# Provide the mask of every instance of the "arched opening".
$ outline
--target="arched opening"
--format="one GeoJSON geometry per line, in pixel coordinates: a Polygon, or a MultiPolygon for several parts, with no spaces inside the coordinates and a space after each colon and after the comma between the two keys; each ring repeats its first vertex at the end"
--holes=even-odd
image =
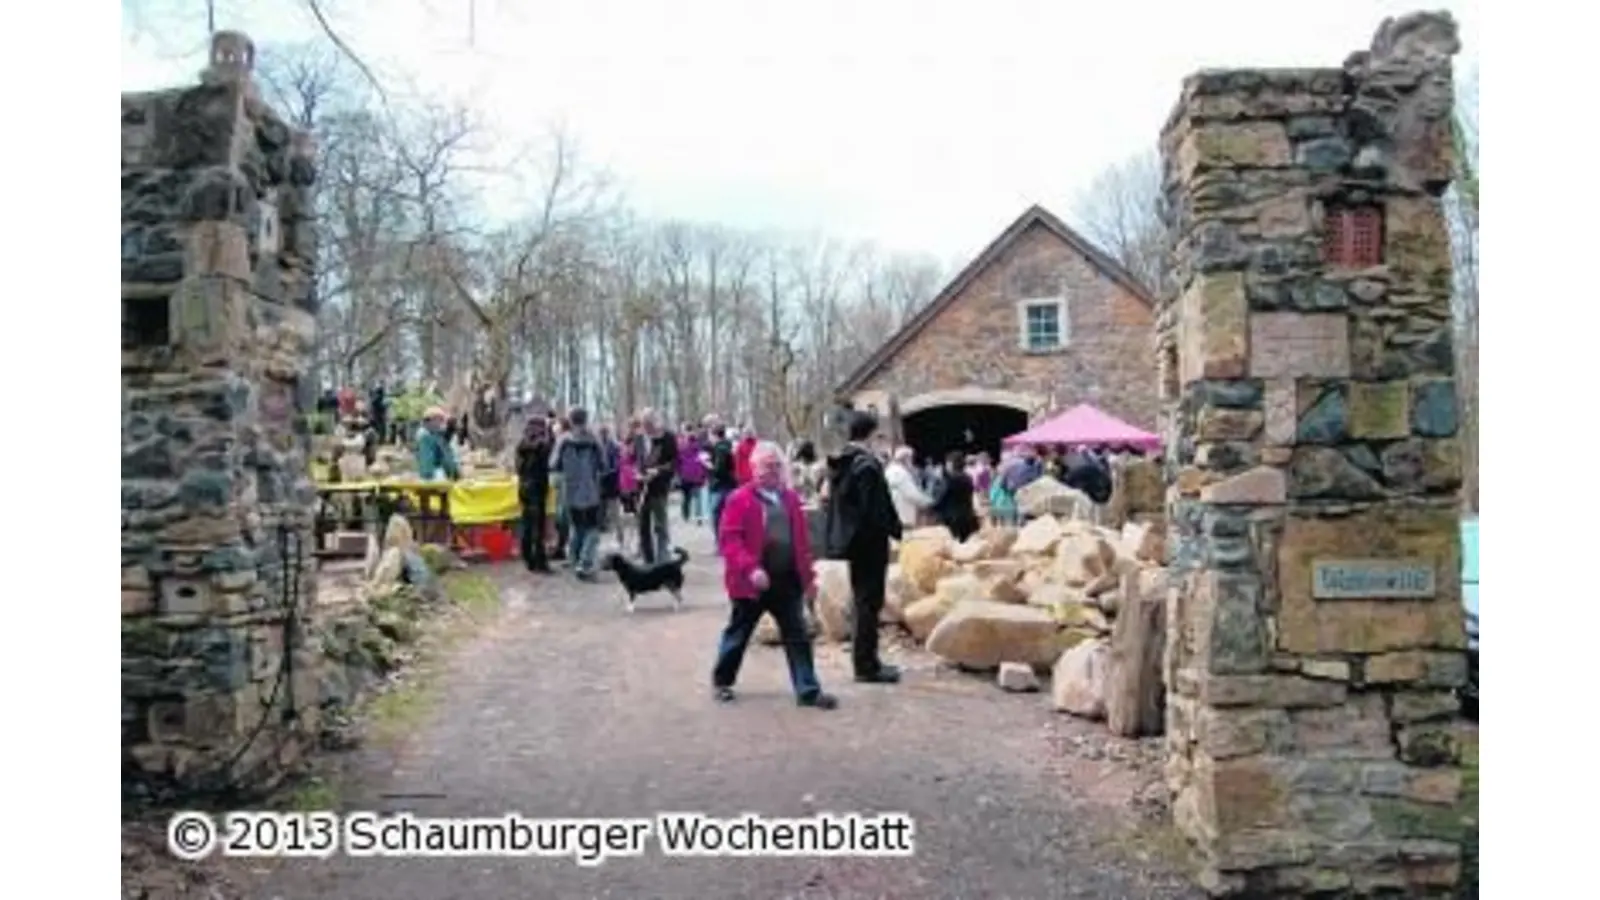
{"type": "Polygon", "coordinates": [[[930,459],[942,460],[950,451],[959,450],[965,453],[988,452],[992,461],[998,457],[1003,439],[1028,428],[1028,414],[1020,410],[996,404],[973,403],[930,406],[902,416],[902,426],[905,442],[915,453],[919,464],[930,459]]]}

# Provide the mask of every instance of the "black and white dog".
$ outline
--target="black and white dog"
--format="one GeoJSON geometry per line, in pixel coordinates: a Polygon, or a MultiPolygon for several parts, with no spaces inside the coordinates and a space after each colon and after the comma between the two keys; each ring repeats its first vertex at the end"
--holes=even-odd
{"type": "Polygon", "coordinates": [[[614,552],[607,555],[602,562],[602,567],[615,573],[626,593],[626,607],[628,612],[634,612],[637,597],[662,590],[670,594],[674,601],[674,610],[681,610],[683,605],[682,588],[684,584],[684,566],[689,558],[688,552],[680,548],[674,548],[672,558],[649,564],[631,561],[620,553],[614,552]]]}

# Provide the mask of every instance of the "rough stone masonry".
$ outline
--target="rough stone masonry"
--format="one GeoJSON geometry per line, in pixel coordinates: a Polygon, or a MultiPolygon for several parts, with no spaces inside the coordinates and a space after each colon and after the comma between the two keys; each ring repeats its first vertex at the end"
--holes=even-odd
{"type": "Polygon", "coordinates": [[[308,435],[301,415],[310,386],[304,383],[314,333],[312,188],[315,177],[311,138],[292,129],[263,104],[251,79],[255,50],[244,34],[220,33],[214,37],[210,66],[197,86],[122,96],[122,743],[125,798],[154,790],[221,791],[267,787],[316,732],[315,655],[301,637],[314,590],[312,521],[315,495],[307,474],[308,435]]]}
{"type": "Polygon", "coordinates": [[[1419,13],[1384,22],[1369,51],[1354,54],[1341,69],[1204,71],[1189,78],[1162,138],[1173,252],[1173,293],[1163,299],[1156,343],[1165,403],[1170,521],[1180,585],[1168,599],[1168,727],[1175,818],[1203,859],[1202,883],[1215,894],[1449,895],[1460,876],[1458,688],[1466,674],[1459,576],[1460,451],[1451,341],[1451,256],[1439,198],[1453,175],[1451,58],[1460,45],[1449,15],[1419,13]]]}

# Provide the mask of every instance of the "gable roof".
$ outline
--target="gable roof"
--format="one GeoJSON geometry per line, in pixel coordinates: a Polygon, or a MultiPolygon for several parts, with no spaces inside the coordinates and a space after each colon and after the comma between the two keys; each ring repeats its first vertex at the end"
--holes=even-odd
{"type": "Polygon", "coordinates": [[[1086,259],[1094,268],[1150,307],[1155,305],[1154,297],[1124,267],[1058,217],[1036,203],[1029,208],[980,253],[927,304],[861,364],[836,390],[836,394],[847,397],[884,368],[897,354],[961,296],[968,286],[1034,225],[1041,225],[1086,259]]]}

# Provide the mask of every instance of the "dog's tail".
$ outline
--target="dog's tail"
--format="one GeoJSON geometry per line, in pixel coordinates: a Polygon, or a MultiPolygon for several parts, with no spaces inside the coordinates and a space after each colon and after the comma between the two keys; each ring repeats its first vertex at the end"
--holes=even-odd
{"type": "Polygon", "coordinates": [[[675,547],[674,550],[677,564],[681,565],[689,561],[690,556],[686,549],[679,547],[675,547]]]}

